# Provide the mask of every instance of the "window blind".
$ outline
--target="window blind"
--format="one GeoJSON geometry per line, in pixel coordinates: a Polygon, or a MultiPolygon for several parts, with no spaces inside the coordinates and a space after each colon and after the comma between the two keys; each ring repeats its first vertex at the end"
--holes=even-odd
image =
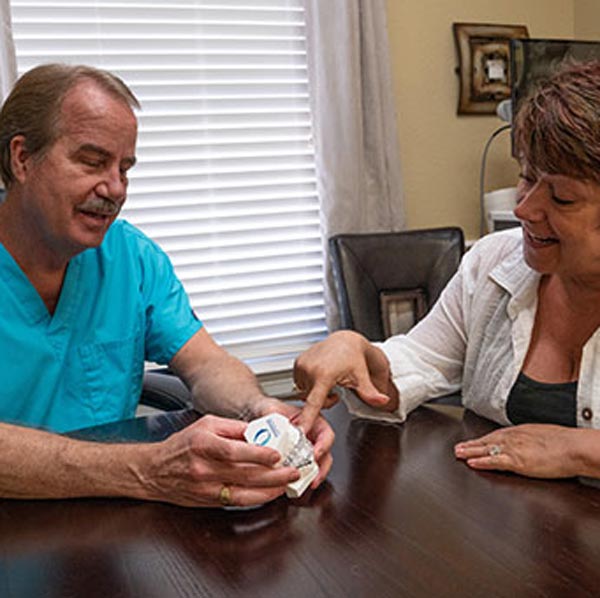
{"type": "Polygon", "coordinates": [[[288,370],[297,354],[326,335],[323,292],[323,260],[309,102],[304,15],[301,0],[179,0],[172,2],[160,0],[10,0],[19,74],[44,62],[84,63],[111,70],[129,84],[143,106],[139,116],[138,163],[131,173],[128,200],[121,215],[156,240],[169,255],[197,313],[215,339],[259,373],[288,370]]]}

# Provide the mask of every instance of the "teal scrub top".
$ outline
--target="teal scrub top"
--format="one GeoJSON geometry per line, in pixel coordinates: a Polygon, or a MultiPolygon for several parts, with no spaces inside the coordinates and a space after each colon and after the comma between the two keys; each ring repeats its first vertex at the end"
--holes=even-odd
{"type": "Polygon", "coordinates": [[[0,421],[62,432],[134,416],[141,390],[145,359],[166,365],[202,325],[193,312],[183,286],[176,276],[169,258],[155,243],[126,221],[118,220],[109,229],[101,245],[84,251],[70,260],[55,313],[51,315],[37,292],[7,250],[0,243],[0,365],[0,421]]]}

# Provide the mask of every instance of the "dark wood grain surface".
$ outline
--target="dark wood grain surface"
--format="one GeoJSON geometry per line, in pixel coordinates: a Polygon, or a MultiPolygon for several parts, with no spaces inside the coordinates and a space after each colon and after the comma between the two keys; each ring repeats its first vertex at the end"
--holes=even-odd
{"type": "MultiPolygon", "coordinates": [[[[260,508],[246,510],[188,509],[130,500],[0,501],[0,597],[5,598],[63,598],[296,597],[557,597],[600,596],[600,491],[573,480],[553,481],[531,480],[507,474],[473,472],[452,456],[454,442],[486,432],[494,425],[454,406],[424,406],[412,414],[404,425],[387,425],[351,419],[341,405],[327,414],[337,433],[333,469],[324,487],[297,502],[282,498],[260,508]]],[[[195,414],[178,413],[140,420],[93,431],[99,439],[157,439],[194,420],[195,414]]]]}

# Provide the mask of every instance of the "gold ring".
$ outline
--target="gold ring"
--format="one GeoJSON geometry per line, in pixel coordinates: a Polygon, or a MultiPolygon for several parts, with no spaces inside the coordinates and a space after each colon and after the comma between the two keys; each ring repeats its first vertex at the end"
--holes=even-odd
{"type": "Polygon", "coordinates": [[[230,487],[224,484],[221,488],[221,489],[219,493],[219,501],[223,506],[227,506],[231,505],[231,492],[230,487]]]}

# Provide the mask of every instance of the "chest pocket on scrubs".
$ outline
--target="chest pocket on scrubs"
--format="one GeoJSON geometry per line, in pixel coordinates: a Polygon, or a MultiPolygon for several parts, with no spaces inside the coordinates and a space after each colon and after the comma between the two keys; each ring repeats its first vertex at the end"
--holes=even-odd
{"type": "Polygon", "coordinates": [[[81,398],[93,412],[97,423],[133,417],[138,401],[142,383],[144,364],[144,354],[143,337],[142,334],[107,342],[101,342],[80,346],[78,352],[83,368],[81,398]]]}

